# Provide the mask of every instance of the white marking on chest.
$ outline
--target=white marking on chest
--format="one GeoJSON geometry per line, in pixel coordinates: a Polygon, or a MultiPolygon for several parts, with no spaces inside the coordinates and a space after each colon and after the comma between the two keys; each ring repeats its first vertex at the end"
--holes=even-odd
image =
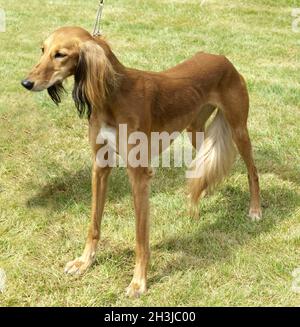
{"type": "Polygon", "coordinates": [[[116,128],[110,126],[104,123],[103,123],[100,129],[97,139],[97,144],[104,144],[104,141],[106,141],[109,146],[115,151],[116,151],[116,137],[117,131],[116,133],[116,128]]]}

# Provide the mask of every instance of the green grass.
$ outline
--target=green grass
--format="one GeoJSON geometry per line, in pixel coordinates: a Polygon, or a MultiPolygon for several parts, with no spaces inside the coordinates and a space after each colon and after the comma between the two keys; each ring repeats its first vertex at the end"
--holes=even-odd
{"type": "MultiPolygon", "coordinates": [[[[139,1],[129,0],[107,1],[104,13],[103,29],[115,52],[124,64],[141,69],[162,70],[175,64],[201,50],[226,55],[246,78],[249,86],[251,105],[249,124],[257,165],[260,172],[264,220],[255,224],[247,219],[249,196],[246,171],[242,162],[238,160],[231,174],[212,196],[201,202],[201,219],[196,221],[189,218],[186,211],[185,178],[183,169],[159,169],[153,181],[151,200],[151,238],[152,258],[149,273],[149,293],[138,300],[127,299],[124,290],[131,279],[134,263],[134,218],[131,196],[126,174],[123,169],[116,169],[110,179],[110,187],[102,231],[103,237],[95,264],[84,276],[79,278],[64,276],[63,269],[66,262],[81,254],[83,248],[89,221],[91,192],[90,181],[91,155],[87,138],[87,122],[78,118],[70,94],[59,108],[50,101],[46,93],[33,94],[21,89],[20,82],[40,55],[39,47],[42,40],[57,27],[67,25],[79,25],[91,31],[98,1],[0,1],[0,8],[5,9],[7,16],[7,33],[0,33],[0,236],[0,268],[6,269],[7,288],[0,298],[1,306],[122,306],[126,305],[265,306],[300,306],[300,295],[291,291],[292,278],[291,272],[300,265],[300,158],[300,90],[299,76],[300,62],[300,34],[291,32],[291,8],[300,6],[300,1],[208,0],[201,8],[200,1],[139,1]]],[[[70,80],[68,90],[73,86],[70,80]]]]}

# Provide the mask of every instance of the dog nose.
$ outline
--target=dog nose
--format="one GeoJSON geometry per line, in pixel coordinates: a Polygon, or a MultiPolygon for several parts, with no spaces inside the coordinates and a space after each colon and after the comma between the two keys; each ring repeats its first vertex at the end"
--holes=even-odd
{"type": "Polygon", "coordinates": [[[29,90],[31,90],[33,88],[34,84],[35,83],[30,81],[26,79],[21,82],[22,86],[29,90]]]}

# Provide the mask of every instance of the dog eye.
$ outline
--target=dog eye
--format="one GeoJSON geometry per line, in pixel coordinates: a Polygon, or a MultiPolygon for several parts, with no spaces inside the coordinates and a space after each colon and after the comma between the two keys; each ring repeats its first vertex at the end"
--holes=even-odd
{"type": "Polygon", "coordinates": [[[44,55],[44,47],[42,47],[41,50],[44,55]]]}
{"type": "Polygon", "coordinates": [[[66,57],[68,55],[59,52],[55,54],[55,59],[58,59],[66,57]]]}

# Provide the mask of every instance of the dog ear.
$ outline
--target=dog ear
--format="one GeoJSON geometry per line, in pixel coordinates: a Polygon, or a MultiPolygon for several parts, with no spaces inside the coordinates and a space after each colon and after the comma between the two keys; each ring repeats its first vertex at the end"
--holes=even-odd
{"type": "Polygon", "coordinates": [[[79,58],[75,74],[75,80],[73,92],[73,98],[80,117],[83,117],[86,112],[89,119],[93,108],[101,108],[111,92],[116,83],[116,77],[117,75],[107,57],[103,48],[94,41],[86,41],[81,47],[79,58]]]}
{"type": "Polygon", "coordinates": [[[50,97],[56,105],[60,105],[58,104],[61,103],[61,97],[64,92],[66,92],[62,84],[60,83],[58,84],[56,84],[48,88],[47,90],[50,97]]]}

